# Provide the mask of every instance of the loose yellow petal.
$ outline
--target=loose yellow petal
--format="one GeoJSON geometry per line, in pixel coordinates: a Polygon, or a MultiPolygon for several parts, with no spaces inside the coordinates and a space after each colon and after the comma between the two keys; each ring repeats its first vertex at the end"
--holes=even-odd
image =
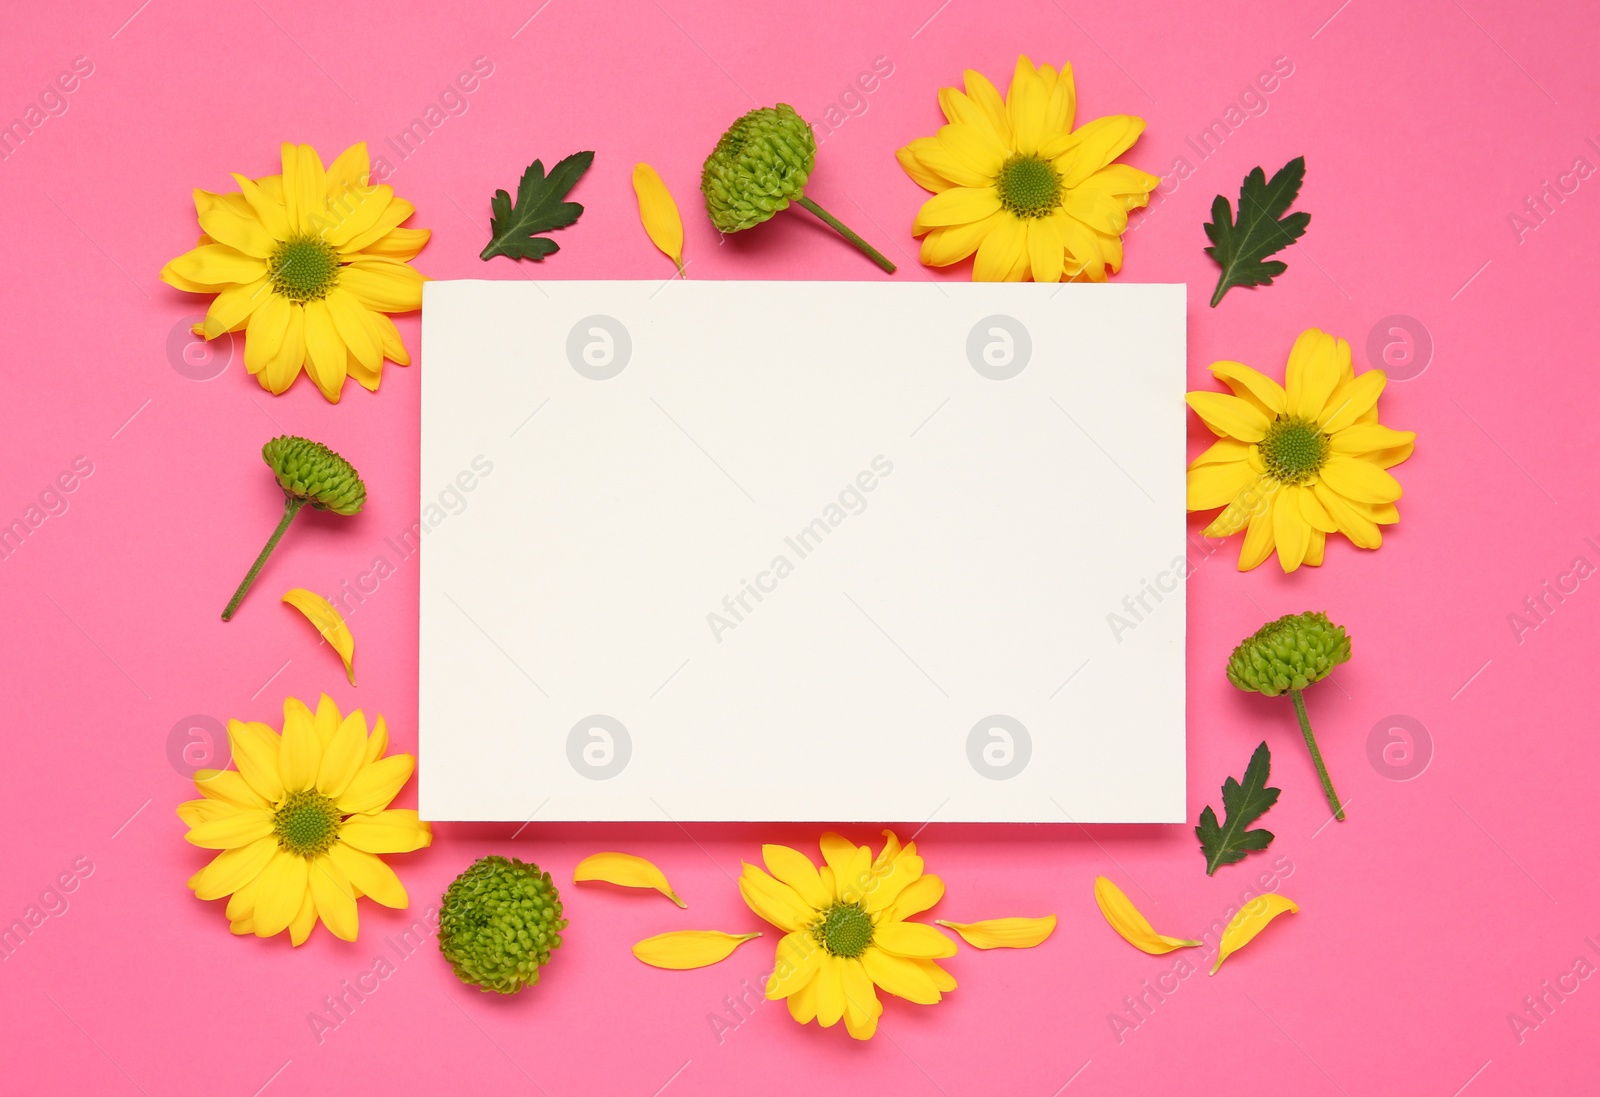
{"type": "Polygon", "coordinates": [[[664,874],[650,861],[634,855],[616,852],[604,852],[586,857],[574,870],[574,882],[601,881],[626,887],[655,889],[682,908],[686,908],[686,903],[675,894],[664,874]]]}
{"type": "Polygon", "coordinates": [[[638,204],[640,219],[647,234],[656,247],[674,262],[680,277],[684,276],[682,257],[684,229],[678,207],[659,174],[650,164],[640,162],[634,165],[632,180],[638,204]]]}
{"type": "Polygon", "coordinates": [[[1227,957],[1251,941],[1277,916],[1286,912],[1297,913],[1299,908],[1294,902],[1280,895],[1269,893],[1252,900],[1232,919],[1220,938],[1218,956],[1209,974],[1214,975],[1227,957]]]}
{"type": "Polygon", "coordinates": [[[340,614],[328,601],[310,590],[295,587],[283,595],[282,600],[300,611],[342,659],[351,685],[356,685],[353,669],[354,643],[353,636],[340,614]]]}
{"type": "Polygon", "coordinates": [[[655,967],[674,970],[687,970],[711,965],[726,959],[742,943],[762,935],[758,931],[738,936],[720,931],[693,930],[663,933],[640,941],[632,947],[633,954],[642,962],[655,967]]]}
{"type": "Polygon", "coordinates": [[[1058,920],[1053,914],[1039,918],[1014,917],[967,923],[938,920],[938,924],[954,930],[971,946],[981,949],[1006,948],[1030,948],[1039,945],[1053,933],[1058,920]]]}
{"type": "Polygon", "coordinates": [[[1201,942],[1196,940],[1180,939],[1157,934],[1148,921],[1116,885],[1104,876],[1097,876],[1094,886],[1095,899],[1108,924],[1127,942],[1148,954],[1159,955],[1178,948],[1199,946],[1201,942]]]}

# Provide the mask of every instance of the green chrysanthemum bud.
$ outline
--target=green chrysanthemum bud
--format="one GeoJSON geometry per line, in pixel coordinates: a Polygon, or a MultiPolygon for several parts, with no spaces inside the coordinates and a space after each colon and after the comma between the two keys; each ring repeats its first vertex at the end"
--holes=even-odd
{"type": "Polygon", "coordinates": [[[744,230],[764,221],[788,206],[790,200],[800,198],[814,164],[816,148],[812,127],[786,103],[772,108],[757,108],[740,117],[723,135],[703,165],[702,189],[712,222],[719,232],[729,233],[744,230]]]}
{"type": "Polygon", "coordinates": [[[487,856],[474,863],[451,883],[442,899],[438,936],[441,951],[461,981],[487,990],[510,995],[538,982],[540,969],[562,943],[560,931],[568,925],[558,893],[549,876],[536,865],[498,856],[487,856]]]}
{"type": "Polygon", "coordinates": [[[1287,615],[1265,625],[1235,648],[1227,666],[1227,678],[1239,689],[1275,697],[1290,690],[1301,690],[1325,677],[1333,667],[1348,661],[1352,655],[1350,641],[1343,627],[1332,623],[1323,612],[1308,612],[1287,615]]]}
{"type": "Polygon", "coordinates": [[[358,513],[366,501],[365,485],[357,471],[342,456],[320,443],[298,436],[282,435],[268,441],[262,448],[262,458],[273,472],[285,496],[285,509],[279,524],[222,613],[222,620],[229,621],[280,539],[300,509],[309,504],[313,509],[326,510],[346,516],[358,513]]]}
{"type": "Polygon", "coordinates": [[[896,269],[894,264],[803,193],[815,162],[816,144],[811,126],[788,105],[780,103],[775,107],[757,108],[740,117],[722,136],[703,165],[701,187],[709,217],[720,233],[738,232],[768,220],[794,202],[823,220],[890,274],[896,269]]]}
{"type": "Polygon", "coordinates": [[[1345,815],[1311,729],[1302,690],[1327,676],[1334,667],[1351,659],[1351,643],[1343,627],[1332,623],[1324,613],[1311,611],[1284,616],[1261,627],[1234,649],[1227,666],[1227,678],[1238,689],[1271,697],[1287,692],[1291,697],[1304,738],[1319,775],[1327,800],[1337,820],[1344,821],[1345,815]]]}
{"type": "Polygon", "coordinates": [[[299,498],[316,509],[330,510],[343,515],[352,515],[361,511],[366,499],[366,489],[360,475],[343,457],[323,444],[298,436],[283,435],[272,439],[262,447],[263,460],[273,471],[286,496],[299,498]]]}

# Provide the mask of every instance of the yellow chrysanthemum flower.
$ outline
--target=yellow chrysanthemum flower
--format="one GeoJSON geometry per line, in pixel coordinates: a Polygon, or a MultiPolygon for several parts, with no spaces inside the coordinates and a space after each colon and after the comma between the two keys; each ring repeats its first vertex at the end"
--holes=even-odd
{"type": "Polygon", "coordinates": [[[1186,402],[1220,439],[1193,461],[1188,470],[1188,510],[1226,509],[1203,532],[1208,537],[1223,537],[1246,530],[1238,570],[1251,570],[1276,550],[1284,572],[1322,564],[1327,533],[1342,532],[1358,547],[1376,550],[1382,543],[1381,525],[1398,523],[1399,482],[1386,470],[1406,460],[1413,453],[1415,434],[1379,425],[1377,403],[1387,381],[1383,371],[1372,369],[1355,376],[1349,343],[1313,328],[1301,333],[1289,356],[1283,386],[1238,361],[1218,361],[1209,368],[1235,393],[1191,392],[1186,402]]]}
{"type": "Polygon", "coordinates": [[[1127,211],[1145,206],[1159,178],[1114,160],[1136,142],[1145,127],[1142,118],[1121,115],[1099,118],[1074,130],[1075,88],[1071,65],[1035,67],[1026,56],[1019,56],[1006,100],[986,77],[969,69],[964,74],[966,91],[942,88],[938,99],[949,124],[897,151],[899,163],[914,181],[935,194],[918,211],[913,235],[924,236],[920,260],[930,266],[949,266],[974,254],[974,281],[1103,281],[1120,269],[1127,211]]]}
{"type": "Polygon", "coordinates": [[[163,266],[161,279],[181,291],[217,294],[196,334],[210,340],[229,332],[245,331],[245,365],[265,388],[277,395],[287,390],[304,367],[327,400],[337,403],[347,375],[372,392],[378,388],[385,357],[403,366],[411,361],[388,314],[419,309],[424,276],[408,265],[430,238],[429,230],[399,228],[415,209],[386,185],[369,183],[370,163],[364,142],[349,147],[326,170],[311,145],[282,144],[282,174],[253,180],[234,174],[241,191],[222,195],[196,189],[193,196],[203,234],[197,247],[163,266]]]}
{"type": "Polygon", "coordinates": [[[885,846],[877,858],[834,832],[823,835],[820,844],[826,865],[819,870],[800,852],[777,844],[762,847],[768,873],[746,862],[739,883],[741,893],[754,913],[786,932],[776,948],[774,970],[765,990],[768,1000],[787,999],[790,1014],[803,1025],[814,1019],[827,1028],[843,1019],[852,1038],[866,1040],[874,1034],[882,1008],[874,987],[916,1003],[933,1004],[957,982],[934,961],[956,954],[956,944],[931,926],[905,920],[934,906],[944,893],[940,878],[922,873],[923,863],[912,842],[902,848],[894,833],[885,830],[885,846]]]}
{"type": "Polygon", "coordinates": [[[294,946],[304,943],[318,919],[337,937],[352,942],[357,936],[357,898],[364,894],[384,906],[402,910],[409,902],[402,883],[378,855],[409,852],[432,844],[431,827],[412,810],[387,807],[414,771],[415,758],[407,753],[384,757],[389,735],[381,715],[370,734],[360,709],[344,717],[326,694],[313,714],[299,699],[285,699],[282,735],[262,723],[229,721],[228,734],[236,770],[200,770],[194,780],[204,798],[180,804],[176,813],[190,828],[186,836],[193,845],[224,851],[187,882],[201,900],[230,897],[226,911],[233,933],[269,937],[288,929],[294,946]]]}

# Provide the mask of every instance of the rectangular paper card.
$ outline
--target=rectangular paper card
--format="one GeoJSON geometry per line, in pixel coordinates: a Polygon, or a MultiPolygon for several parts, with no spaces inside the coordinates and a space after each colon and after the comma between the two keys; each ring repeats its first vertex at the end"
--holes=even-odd
{"type": "Polygon", "coordinates": [[[1182,286],[919,283],[911,272],[898,282],[428,282],[425,291],[421,485],[420,814],[434,820],[1177,822],[1185,821],[1185,294],[1182,286]]]}

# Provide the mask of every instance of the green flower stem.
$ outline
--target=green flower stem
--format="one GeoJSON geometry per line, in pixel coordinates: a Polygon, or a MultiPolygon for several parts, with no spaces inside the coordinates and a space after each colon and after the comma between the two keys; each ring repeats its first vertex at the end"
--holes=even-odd
{"type": "Polygon", "coordinates": [[[284,515],[278,525],[239,586],[221,616],[225,622],[231,619],[262,568],[284,533],[307,500],[303,498],[286,496],[284,515]]]}
{"type": "Polygon", "coordinates": [[[1341,822],[1345,820],[1345,814],[1334,788],[1312,731],[1303,697],[1303,690],[1291,688],[1290,693],[1298,720],[1306,743],[1319,775],[1328,802],[1334,813],[1335,818],[1341,822]]]}
{"type": "Polygon", "coordinates": [[[886,272],[892,274],[897,270],[894,264],[857,234],[809,198],[802,195],[795,200],[797,204],[808,210],[858,248],[886,272]]]}

